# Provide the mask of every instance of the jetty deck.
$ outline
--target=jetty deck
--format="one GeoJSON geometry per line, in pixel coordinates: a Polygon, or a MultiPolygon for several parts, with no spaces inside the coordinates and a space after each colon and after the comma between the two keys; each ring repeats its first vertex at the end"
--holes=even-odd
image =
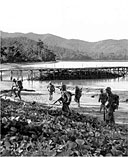
{"type": "Polygon", "coordinates": [[[115,67],[115,66],[113,67],[84,67],[78,68],[74,67],[70,68],[66,67],[68,68],[59,67],[61,68],[52,67],[46,68],[45,67],[41,68],[42,67],[36,68],[35,68],[30,67],[21,69],[23,68],[15,69],[17,68],[9,69],[0,69],[0,80],[3,81],[4,79],[4,73],[8,72],[9,74],[10,72],[10,80],[12,80],[14,76],[14,73],[18,74],[17,75],[17,79],[19,79],[23,80],[24,74],[24,72],[26,72],[28,76],[28,80],[32,80],[36,77],[37,73],[39,77],[43,80],[43,79],[46,80],[46,78],[49,79],[71,79],[75,78],[79,79],[94,78],[92,77],[101,78],[105,78],[118,77],[125,76],[128,72],[128,67],[119,66],[115,67]]]}

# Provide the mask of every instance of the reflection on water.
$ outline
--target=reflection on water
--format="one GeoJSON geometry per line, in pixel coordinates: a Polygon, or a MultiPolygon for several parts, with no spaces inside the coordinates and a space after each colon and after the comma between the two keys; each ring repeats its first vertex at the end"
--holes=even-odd
{"type": "MultiPolygon", "coordinates": [[[[108,67],[112,66],[113,67],[117,66],[128,67],[128,62],[105,62],[86,62],[68,61],[70,62],[63,61],[59,61],[61,62],[51,63],[53,62],[47,63],[43,63],[41,62],[37,63],[33,63],[17,64],[14,66],[10,64],[8,65],[6,65],[6,67],[11,68],[16,68],[17,66],[20,68],[51,68],[65,68],[70,67],[68,68],[92,67],[108,67]]],[[[78,80],[64,80],[63,79],[63,83],[67,84],[69,86],[73,86],[73,87],[77,85],[81,86],[84,88],[105,88],[108,86],[110,86],[113,90],[117,90],[128,91],[128,75],[127,77],[114,79],[102,79],[78,80]]],[[[42,81],[44,82],[38,81],[30,81],[24,80],[24,84],[25,88],[31,88],[39,91],[47,85],[49,81],[42,81]]],[[[9,80],[10,78],[10,73],[6,73],[8,74],[4,74],[4,80],[9,80]]],[[[59,85],[62,81],[62,80],[54,80],[53,82],[57,85],[59,85]]],[[[23,72],[24,78],[25,79],[27,79],[28,75],[28,72],[26,71],[23,72]]],[[[17,77],[17,72],[14,72],[15,77],[17,77]]],[[[0,85],[2,85],[2,82],[0,82],[0,85]]],[[[4,64],[3,68],[5,66],[4,64]]]]}
{"type": "MultiPolygon", "coordinates": [[[[97,96],[94,98],[90,97],[94,94],[98,93],[100,91],[97,91],[94,89],[103,88],[105,89],[107,86],[110,86],[114,92],[114,90],[120,93],[119,94],[119,96],[124,98],[125,101],[128,97],[127,96],[128,94],[124,94],[128,92],[128,80],[128,76],[125,77],[123,78],[124,77],[113,79],[95,79],[75,80],[56,80],[52,81],[56,86],[61,84],[61,82],[62,82],[68,86],[74,93],[74,87],[77,85],[82,87],[83,89],[83,94],[81,98],[81,106],[85,107],[95,107],[100,105],[98,101],[98,96],[97,96]],[[122,91],[124,92],[120,92],[119,92],[120,91],[122,91]],[[123,91],[127,91],[127,92],[125,92],[123,91]]],[[[42,67],[48,68],[49,67],[59,68],[60,65],[60,67],[64,67],[66,68],[67,66],[74,67],[88,67],[115,66],[123,66],[128,67],[128,62],[82,62],[60,62],[56,63],[51,63],[47,64],[43,63],[35,63],[18,65],[19,67],[20,68],[31,67],[35,68],[42,67]]],[[[35,101],[46,102],[47,104],[48,100],[48,95],[47,86],[49,82],[50,81],[28,81],[27,78],[28,74],[27,71],[22,74],[24,74],[24,78],[23,85],[25,89],[32,89],[42,94],[38,99],[39,100],[34,99],[35,101]]],[[[6,73],[3,78],[4,78],[5,81],[0,81],[0,86],[1,90],[10,89],[11,87],[12,82],[6,80],[10,80],[10,73],[6,73]]],[[[119,107],[119,111],[127,112],[128,110],[128,103],[125,103],[121,102],[119,107]]],[[[54,95],[54,100],[57,100],[60,95],[60,91],[58,90],[57,89],[54,95]]],[[[73,108],[76,104],[73,99],[72,104],[73,106],[73,108]]],[[[15,78],[17,77],[17,73],[15,71],[15,78]]],[[[9,68],[11,68],[11,63],[10,66],[9,68]]],[[[31,100],[31,95],[30,98],[31,100]]],[[[27,97],[26,100],[28,99],[27,97]]]]}
{"type": "MultiPolygon", "coordinates": [[[[74,91],[74,87],[77,85],[82,87],[83,89],[83,95],[81,99],[81,104],[85,104],[90,106],[91,103],[91,106],[95,105],[99,105],[98,101],[98,97],[95,98],[97,99],[93,99],[92,100],[91,95],[100,93],[94,89],[104,88],[104,89],[108,86],[110,86],[114,92],[115,91],[116,91],[120,93],[120,97],[124,97],[124,99],[125,101],[127,97],[123,94],[124,92],[125,91],[128,92],[128,76],[124,78],[111,79],[107,79],[83,80],[56,80],[52,81],[56,87],[57,86],[61,84],[61,82],[62,82],[68,86],[73,93],[74,91]],[[123,91],[121,94],[119,91],[123,91]],[[123,95],[125,96],[121,96],[123,95]],[[86,97],[86,101],[85,99],[86,97]],[[88,89],[90,90],[87,90],[88,89]]],[[[29,81],[25,80],[23,83],[23,86],[27,89],[32,89],[42,93],[47,93],[47,86],[49,82],[50,81],[29,81]]],[[[125,111],[128,110],[128,104],[123,102],[120,109],[125,111]]],[[[58,90],[55,91],[58,92],[58,90]]]]}
{"type": "MultiPolygon", "coordinates": [[[[82,80],[53,80],[52,82],[56,85],[60,85],[61,83],[62,82],[68,86],[70,86],[75,87],[76,85],[80,86],[84,88],[107,88],[105,87],[110,86],[113,90],[128,91],[128,75],[127,77],[114,79],[92,79],[88,80],[90,79],[82,80]]],[[[46,87],[49,81],[26,81],[28,80],[24,81],[24,85],[26,88],[30,88],[35,89],[39,91],[43,89],[42,88],[46,87]]]]}
{"type": "MultiPolygon", "coordinates": [[[[128,75],[127,77],[114,79],[99,79],[81,80],[63,80],[63,84],[64,83],[67,84],[69,86],[74,86],[78,85],[83,87],[84,88],[106,88],[108,86],[112,87],[113,90],[121,90],[128,91],[128,75]]],[[[65,68],[70,67],[68,68],[89,67],[110,67],[110,66],[114,67],[121,66],[128,67],[128,62],[77,62],[73,61],[75,62],[68,61],[70,62],[64,61],[59,61],[61,62],[51,63],[33,63],[26,65],[22,65],[22,69],[24,67],[30,67],[37,68],[41,67],[48,68],[65,68]]],[[[29,87],[38,89],[42,88],[48,84],[48,81],[38,82],[40,81],[33,81],[33,83],[28,83],[30,82],[25,81],[25,85],[27,85],[29,87]]],[[[59,85],[62,81],[62,80],[57,80],[53,81],[56,85],[59,85]]]]}

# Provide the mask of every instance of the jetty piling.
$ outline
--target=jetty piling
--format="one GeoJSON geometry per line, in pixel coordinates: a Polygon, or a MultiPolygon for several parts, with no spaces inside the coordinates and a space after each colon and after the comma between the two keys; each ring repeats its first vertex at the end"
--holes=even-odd
{"type": "Polygon", "coordinates": [[[30,80],[33,80],[33,70],[30,70],[30,80]]]}
{"type": "Polygon", "coordinates": [[[24,71],[20,70],[20,76],[22,82],[23,80],[23,72],[24,71]]]}
{"type": "Polygon", "coordinates": [[[10,79],[12,82],[13,78],[13,71],[11,69],[10,79]]]}
{"type": "Polygon", "coordinates": [[[40,77],[40,79],[43,75],[42,74],[42,69],[39,69],[40,77]]]}
{"type": "Polygon", "coordinates": [[[28,80],[30,80],[30,71],[28,69],[28,80]]]}
{"type": "Polygon", "coordinates": [[[2,72],[1,70],[0,80],[2,81],[3,80],[2,76],[2,72]]]}

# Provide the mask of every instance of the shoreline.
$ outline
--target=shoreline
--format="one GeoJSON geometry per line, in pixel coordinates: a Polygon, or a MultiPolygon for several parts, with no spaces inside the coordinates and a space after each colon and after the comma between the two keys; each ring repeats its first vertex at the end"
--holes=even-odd
{"type": "MultiPolygon", "coordinates": [[[[84,111],[84,112],[88,114],[87,111],[91,114],[95,113],[96,116],[103,117],[97,112],[99,111],[100,103],[98,103],[98,97],[99,91],[101,88],[97,86],[95,87],[91,86],[87,86],[87,88],[83,88],[83,95],[81,98],[81,109],[78,108],[76,102],[75,104],[74,99],[71,104],[71,108],[75,108],[75,110],[79,110],[81,113],[83,109],[84,111]],[[87,107],[89,108],[86,108],[87,107]]],[[[34,85],[32,89],[34,89],[35,91],[36,92],[21,92],[21,96],[24,101],[26,101],[30,102],[35,101],[38,103],[46,104],[53,103],[48,101],[48,92],[46,86],[47,82],[42,82],[41,86],[41,90],[39,91],[35,90],[35,86],[34,85]]],[[[128,99],[128,91],[114,91],[114,90],[112,91],[116,94],[119,94],[120,98],[120,104],[118,112],[117,110],[116,113],[117,119],[119,119],[119,123],[121,121],[128,123],[127,115],[126,115],[128,112],[127,108],[126,111],[124,107],[124,110],[122,107],[125,103],[125,107],[128,108],[128,102],[125,101],[128,99]],[[120,117],[120,114],[124,116],[122,117],[120,117]],[[123,119],[124,118],[126,119],[123,119]]],[[[11,87],[12,82],[10,81],[1,81],[1,90],[3,90],[10,89],[11,87]]],[[[56,90],[56,92],[54,95],[54,97],[53,102],[59,98],[60,94],[59,90],[56,90]]],[[[68,91],[69,89],[72,93],[74,90],[75,84],[70,84],[72,85],[68,86],[68,91]]],[[[9,68],[9,66],[13,68],[12,63],[10,66],[8,63],[7,67],[9,68]]],[[[29,88],[29,87],[26,83],[25,85],[24,88],[29,88]],[[26,86],[27,85],[27,87],[26,86]]],[[[17,64],[14,64],[14,66],[17,66],[17,64]]],[[[22,64],[19,64],[19,68],[21,65],[22,64]]],[[[42,62],[39,63],[42,64],[42,62]]],[[[55,84],[58,85],[58,84],[59,83],[55,84]]],[[[82,83],[81,86],[83,86],[82,83]]],[[[60,107],[58,106],[57,106],[58,108],[60,107]]],[[[30,83],[32,83],[31,81],[30,83]]]]}
{"type": "MultiPolygon", "coordinates": [[[[22,98],[21,102],[18,98],[14,99],[14,97],[11,97],[7,96],[6,98],[4,97],[1,98],[5,101],[8,101],[12,103],[21,103],[32,104],[34,101],[35,105],[37,104],[48,109],[48,108],[52,108],[56,110],[57,109],[61,109],[62,105],[58,104],[52,105],[53,101],[52,103],[43,102],[39,102],[38,100],[40,96],[41,98],[42,94],[39,95],[39,93],[34,93],[36,94],[25,94],[26,99],[24,101],[22,98]],[[33,98],[37,98],[35,99],[33,101],[33,98]]],[[[85,105],[86,104],[81,104],[80,108],[76,103],[71,103],[69,107],[70,107],[70,110],[74,110],[74,111],[79,113],[80,114],[81,114],[93,117],[93,118],[97,118],[101,121],[103,121],[103,111],[100,113],[99,111],[100,103],[99,106],[95,105],[92,105],[88,103],[85,105]]],[[[115,120],[116,124],[119,124],[124,125],[128,127],[128,112],[126,111],[121,111],[120,108],[119,109],[115,111],[114,116],[115,116],[115,120]]]]}
{"type": "MultiPolygon", "coordinates": [[[[74,103],[74,98],[73,96],[72,101],[70,107],[76,109],[74,110],[79,110],[80,113],[84,112],[84,114],[88,114],[96,116],[100,118],[101,119],[103,119],[103,116],[100,112],[99,114],[100,103],[98,103],[98,95],[101,88],[97,87],[85,87],[87,88],[83,88],[83,93],[81,99],[81,108],[78,108],[78,106],[75,101],[74,103]]],[[[60,97],[60,93],[59,89],[56,88],[56,91],[53,96],[53,101],[51,102],[50,103],[48,99],[49,95],[47,89],[47,83],[43,84],[40,91],[37,91],[37,89],[33,88],[28,89],[28,91],[23,91],[21,92],[21,96],[24,102],[30,102],[32,103],[34,101],[38,103],[45,104],[47,104],[47,106],[51,106],[49,104],[53,103],[55,101],[60,97]],[[36,91],[31,91],[34,90],[36,91]]],[[[128,99],[128,91],[113,91],[113,93],[117,94],[120,96],[120,100],[119,111],[118,109],[115,113],[115,118],[116,122],[120,123],[124,123],[128,124],[128,109],[127,111],[128,106],[128,102],[125,101],[128,99]]],[[[2,81],[4,82],[0,82],[2,86],[1,85],[1,90],[3,90],[10,89],[12,82],[10,81],[2,81]]],[[[71,91],[73,94],[75,86],[73,85],[69,85],[71,86],[67,86],[67,90],[71,91]]],[[[57,105],[55,107],[59,108],[62,106],[57,105]]],[[[55,86],[57,85],[56,83],[55,86]]],[[[26,87],[25,85],[24,87],[26,87]]]]}
{"type": "MultiPolygon", "coordinates": [[[[57,100],[59,97],[60,93],[57,93],[56,91],[56,96],[54,93],[53,101],[49,101],[48,98],[48,92],[44,93],[36,92],[38,91],[33,92],[27,91],[22,91],[21,94],[22,99],[20,102],[19,98],[16,98],[14,101],[14,96],[10,97],[7,93],[7,95],[2,97],[4,99],[8,101],[17,102],[32,103],[34,102],[41,105],[41,106],[52,107],[57,109],[62,107],[62,105],[58,104],[52,105],[56,99],[57,100]]],[[[92,102],[88,102],[90,101],[88,100],[90,96],[86,96],[86,99],[85,97],[83,98],[87,100],[86,101],[81,103],[81,107],[79,108],[76,102],[74,102],[74,98],[73,96],[72,101],[70,105],[70,109],[75,111],[81,114],[88,115],[93,117],[97,117],[98,119],[103,120],[103,112],[99,113],[100,103],[97,102],[98,97],[92,99],[92,102]]],[[[115,120],[117,124],[124,124],[128,125],[128,114],[127,110],[123,109],[120,103],[119,109],[115,111],[114,116],[115,114],[115,120]]]]}

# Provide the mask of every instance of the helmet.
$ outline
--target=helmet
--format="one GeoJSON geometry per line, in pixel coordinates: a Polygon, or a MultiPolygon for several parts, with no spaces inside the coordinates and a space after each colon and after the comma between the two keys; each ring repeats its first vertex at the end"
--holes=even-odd
{"type": "Polygon", "coordinates": [[[14,77],[13,82],[16,82],[16,79],[14,77]]]}
{"type": "Polygon", "coordinates": [[[62,86],[62,91],[66,91],[66,85],[64,83],[62,86]]]}
{"type": "Polygon", "coordinates": [[[103,92],[103,89],[100,89],[100,92],[103,92]]]}
{"type": "Polygon", "coordinates": [[[112,88],[108,87],[107,86],[106,91],[111,91],[111,89],[112,88]]]}

